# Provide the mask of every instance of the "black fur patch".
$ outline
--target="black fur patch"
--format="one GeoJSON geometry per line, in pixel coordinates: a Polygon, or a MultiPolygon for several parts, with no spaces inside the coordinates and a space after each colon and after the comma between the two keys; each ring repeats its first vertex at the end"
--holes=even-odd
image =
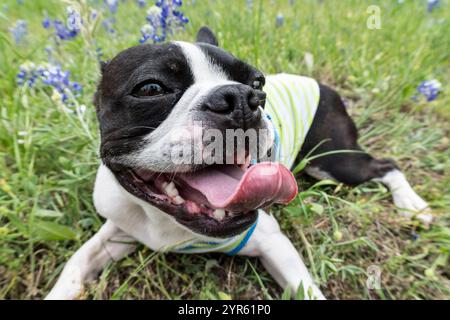
{"type": "Polygon", "coordinates": [[[121,52],[111,61],[103,67],[102,78],[94,100],[100,125],[101,141],[100,154],[106,165],[114,163],[114,158],[129,153],[138,149],[143,137],[160,125],[168,116],[187,88],[192,85],[194,80],[187,61],[180,48],[176,45],[170,43],[162,45],[142,45],[130,48],[121,52]],[[133,88],[144,81],[154,81],[161,84],[171,93],[159,96],[140,98],[133,95],[133,88]]]}

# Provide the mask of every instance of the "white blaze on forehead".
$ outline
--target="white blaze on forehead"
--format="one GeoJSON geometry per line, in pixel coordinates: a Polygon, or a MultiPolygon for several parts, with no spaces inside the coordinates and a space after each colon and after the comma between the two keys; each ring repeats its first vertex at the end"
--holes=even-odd
{"type": "Polygon", "coordinates": [[[215,84],[230,81],[226,74],[221,67],[213,63],[209,57],[197,46],[193,44],[185,42],[177,41],[176,44],[180,46],[181,49],[187,60],[194,78],[194,83],[204,83],[215,84]]]}

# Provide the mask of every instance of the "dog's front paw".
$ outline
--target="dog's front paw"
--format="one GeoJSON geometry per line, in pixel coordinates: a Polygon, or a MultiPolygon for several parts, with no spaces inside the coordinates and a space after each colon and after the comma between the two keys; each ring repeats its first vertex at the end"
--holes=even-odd
{"type": "Polygon", "coordinates": [[[411,189],[409,188],[404,190],[395,192],[394,195],[394,203],[398,209],[400,214],[401,215],[408,218],[415,218],[421,222],[427,228],[433,221],[434,217],[427,203],[411,189]]]}
{"type": "Polygon", "coordinates": [[[66,266],[57,282],[50,292],[45,298],[45,300],[73,300],[81,298],[84,291],[84,287],[80,272],[77,268],[73,268],[69,266],[66,266]]]}

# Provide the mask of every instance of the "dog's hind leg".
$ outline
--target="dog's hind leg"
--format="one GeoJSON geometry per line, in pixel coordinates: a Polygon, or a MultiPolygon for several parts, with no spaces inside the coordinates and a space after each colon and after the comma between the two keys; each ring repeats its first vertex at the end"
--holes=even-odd
{"type": "Polygon", "coordinates": [[[306,173],[318,179],[329,178],[353,186],[372,180],[381,182],[388,187],[392,194],[394,203],[402,215],[409,217],[415,216],[427,226],[432,220],[432,216],[426,202],[414,192],[404,175],[392,160],[382,159],[376,159],[363,151],[357,142],[358,135],[356,127],[346,110],[344,105],[338,94],[330,88],[321,85],[319,106],[313,123],[300,153],[298,161],[307,156],[320,155],[311,161],[305,169],[306,173]],[[345,153],[337,153],[319,156],[328,152],[338,152],[345,149],[345,153]],[[348,153],[350,149],[356,151],[348,153]]]}
{"type": "Polygon", "coordinates": [[[111,260],[116,261],[135,250],[135,240],[118,228],[110,221],[108,220],[95,235],[82,246],[69,260],[66,264],[57,282],[45,299],[50,300],[64,300],[75,299],[83,293],[84,283],[89,280],[92,280],[105,266],[111,260]]]}
{"type": "Polygon", "coordinates": [[[289,239],[282,233],[276,220],[262,210],[259,211],[258,223],[249,241],[239,253],[239,255],[254,256],[258,256],[266,269],[283,289],[289,288],[292,296],[295,297],[297,292],[302,285],[305,299],[325,299],[324,295],[316,285],[297,251],[289,239]]]}

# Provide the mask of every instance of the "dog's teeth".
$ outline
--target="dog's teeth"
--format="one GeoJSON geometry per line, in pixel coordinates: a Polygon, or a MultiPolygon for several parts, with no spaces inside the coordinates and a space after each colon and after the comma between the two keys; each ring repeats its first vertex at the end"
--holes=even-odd
{"type": "Polygon", "coordinates": [[[174,183],[173,182],[169,182],[164,188],[164,190],[169,197],[174,197],[179,196],[178,190],[176,188],[174,183]]]}
{"type": "Polygon", "coordinates": [[[180,196],[176,196],[171,198],[174,203],[178,205],[182,204],[186,201],[180,196]]]}
{"type": "Polygon", "coordinates": [[[225,216],[226,214],[225,210],[221,209],[216,209],[213,213],[214,218],[218,220],[222,220],[225,216]]]}
{"type": "Polygon", "coordinates": [[[249,166],[251,162],[251,156],[250,154],[246,156],[245,161],[244,163],[240,165],[240,167],[242,170],[246,170],[249,166]]]}

